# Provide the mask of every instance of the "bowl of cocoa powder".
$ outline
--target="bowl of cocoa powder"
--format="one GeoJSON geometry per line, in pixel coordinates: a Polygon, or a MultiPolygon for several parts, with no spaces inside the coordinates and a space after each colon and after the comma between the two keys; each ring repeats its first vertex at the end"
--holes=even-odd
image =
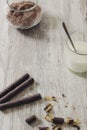
{"type": "Polygon", "coordinates": [[[6,17],[10,25],[11,25],[16,28],[23,29],[28,29],[36,25],[41,21],[42,15],[42,10],[40,6],[38,4],[38,0],[7,0],[7,6],[6,13],[6,17]]]}

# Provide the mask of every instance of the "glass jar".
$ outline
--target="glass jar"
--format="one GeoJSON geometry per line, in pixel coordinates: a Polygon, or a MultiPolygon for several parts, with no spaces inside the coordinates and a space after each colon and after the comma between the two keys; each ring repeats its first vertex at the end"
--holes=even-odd
{"type": "Polygon", "coordinates": [[[75,47],[77,51],[75,52],[72,46],[71,47],[71,43],[68,41],[66,49],[66,63],[69,69],[73,71],[73,72],[80,73],[87,72],[87,42],[84,38],[84,35],[82,33],[76,32],[71,35],[71,36],[73,40],[75,47]]]}
{"type": "Polygon", "coordinates": [[[7,4],[6,8],[5,9],[6,13],[6,17],[10,25],[11,25],[16,28],[23,29],[28,29],[38,24],[41,20],[42,14],[42,10],[40,6],[38,4],[38,0],[29,0],[31,1],[25,0],[6,0],[7,4]]]}

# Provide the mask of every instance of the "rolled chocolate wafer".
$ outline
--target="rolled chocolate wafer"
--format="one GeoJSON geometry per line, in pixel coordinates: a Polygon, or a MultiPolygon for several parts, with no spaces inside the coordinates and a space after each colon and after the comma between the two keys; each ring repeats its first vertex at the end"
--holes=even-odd
{"type": "Polygon", "coordinates": [[[36,122],[37,118],[35,115],[32,115],[32,116],[28,118],[25,120],[27,124],[31,125],[32,123],[36,122]]]}
{"type": "Polygon", "coordinates": [[[19,85],[25,81],[30,77],[28,73],[27,73],[21,77],[16,81],[9,86],[1,92],[0,93],[0,98],[4,96],[8,93],[14,89],[19,85]]]}
{"type": "Polygon", "coordinates": [[[3,110],[11,108],[20,106],[25,104],[29,104],[37,101],[42,99],[42,98],[41,94],[36,94],[32,96],[31,96],[18,100],[4,103],[0,104],[0,110],[3,110]]]}
{"type": "Polygon", "coordinates": [[[39,127],[39,130],[50,130],[50,128],[48,127],[39,127]]]}
{"type": "Polygon", "coordinates": [[[58,117],[54,117],[52,120],[53,123],[59,125],[63,125],[64,123],[64,118],[58,117]]]}
{"type": "Polygon", "coordinates": [[[29,86],[33,84],[34,83],[34,79],[32,78],[30,79],[29,79],[24,82],[14,89],[7,94],[3,97],[0,99],[0,103],[4,103],[8,101],[19,93],[19,92],[24,90],[25,89],[29,86]]]}

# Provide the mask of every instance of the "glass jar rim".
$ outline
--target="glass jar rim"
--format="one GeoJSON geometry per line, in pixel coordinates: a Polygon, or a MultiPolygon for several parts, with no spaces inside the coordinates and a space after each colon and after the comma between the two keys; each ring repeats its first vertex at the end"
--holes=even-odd
{"type": "Polygon", "coordinates": [[[12,8],[9,3],[9,0],[6,0],[7,4],[11,10],[15,11],[16,12],[25,12],[33,10],[38,4],[38,0],[36,0],[36,1],[33,7],[29,8],[30,9],[19,10],[12,8]]]}
{"type": "Polygon", "coordinates": [[[67,46],[69,50],[78,55],[82,55],[83,56],[87,55],[87,53],[81,53],[70,48],[70,47],[67,42],[67,46]]]}

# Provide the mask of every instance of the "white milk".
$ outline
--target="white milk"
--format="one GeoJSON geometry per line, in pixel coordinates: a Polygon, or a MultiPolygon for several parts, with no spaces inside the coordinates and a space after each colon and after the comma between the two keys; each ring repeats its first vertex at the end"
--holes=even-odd
{"type": "MultiPolygon", "coordinates": [[[[86,72],[87,70],[87,55],[79,55],[74,52],[72,51],[74,51],[70,43],[68,43],[69,48],[67,48],[66,53],[66,58],[67,66],[73,71],[79,73],[86,72]]],[[[81,41],[74,41],[74,44],[78,53],[83,54],[87,54],[87,42],[81,41]]]]}

